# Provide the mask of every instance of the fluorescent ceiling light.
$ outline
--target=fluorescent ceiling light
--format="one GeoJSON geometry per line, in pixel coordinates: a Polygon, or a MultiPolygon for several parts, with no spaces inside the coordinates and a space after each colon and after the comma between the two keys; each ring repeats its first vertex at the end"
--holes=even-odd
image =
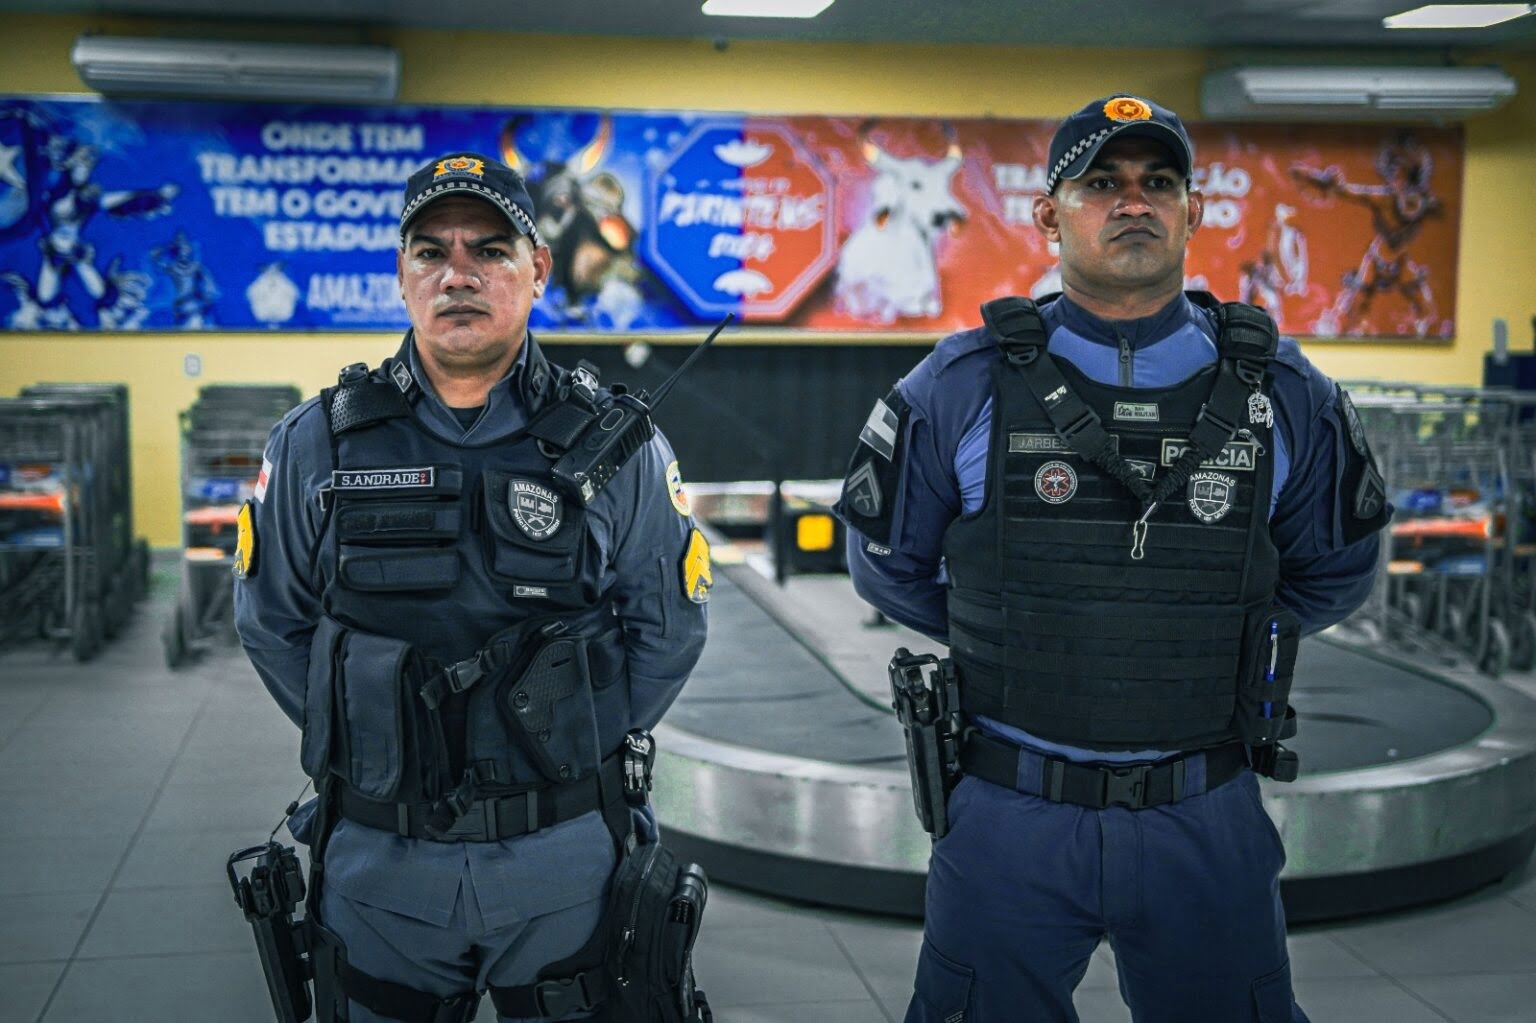
{"type": "Polygon", "coordinates": [[[1535,9],[1530,3],[1513,4],[1438,4],[1425,6],[1383,18],[1383,26],[1389,29],[1452,29],[1488,27],[1528,15],[1535,9]]]}
{"type": "Polygon", "coordinates": [[[804,18],[814,18],[831,5],[834,0],[706,0],[701,9],[705,15],[748,17],[804,18]]]}

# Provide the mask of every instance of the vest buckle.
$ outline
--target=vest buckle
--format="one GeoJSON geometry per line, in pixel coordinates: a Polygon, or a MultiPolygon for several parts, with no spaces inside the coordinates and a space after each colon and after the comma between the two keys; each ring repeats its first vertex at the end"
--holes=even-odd
{"type": "Polygon", "coordinates": [[[549,1018],[562,1018],[572,1012],[593,1010],[599,1004],[594,991],[589,984],[587,972],[582,972],[571,977],[543,980],[534,985],[534,1000],[541,1016],[549,1018]]]}
{"type": "Polygon", "coordinates": [[[655,741],[649,732],[636,728],[625,735],[623,785],[626,801],[633,806],[642,807],[648,802],[647,793],[652,789],[652,770],[656,755],[655,741]]]}
{"type": "Polygon", "coordinates": [[[1105,807],[1119,805],[1134,809],[1142,809],[1146,804],[1147,788],[1146,783],[1152,765],[1138,764],[1121,767],[1105,767],[1100,770],[1103,781],[1103,803],[1105,807]]]}

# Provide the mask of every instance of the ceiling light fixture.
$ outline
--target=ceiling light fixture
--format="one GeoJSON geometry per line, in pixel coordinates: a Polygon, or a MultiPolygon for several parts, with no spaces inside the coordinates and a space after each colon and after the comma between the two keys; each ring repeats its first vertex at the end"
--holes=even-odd
{"type": "Polygon", "coordinates": [[[701,9],[705,15],[744,17],[790,18],[813,18],[829,7],[835,0],[706,0],[701,9]]]}
{"type": "Polygon", "coordinates": [[[1536,7],[1529,3],[1513,4],[1438,4],[1425,6],[1382,18],[1383,27],[1390,29],[1457,29],[1484,28],[1526,16],[1536,11],[1536,7]]]}

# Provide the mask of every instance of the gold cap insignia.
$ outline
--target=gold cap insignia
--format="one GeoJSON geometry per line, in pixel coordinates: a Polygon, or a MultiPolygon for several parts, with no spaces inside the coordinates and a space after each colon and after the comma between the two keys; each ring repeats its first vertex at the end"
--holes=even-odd
{"type": "Polygon", "coordinates": [[[1105,116],[1115,122],[1125,122],[1149,120],[1153,117],[1151,107],[1144,101],[1133,97],[1117,97],[1106,102],[1103,109],[1105,116]]]}
{"type": "Polygon", "coordinates": [[[449,173],[455,173],[460,172],[472,174],[478,177],[484,175],[484,165],[482,160],[462,156],[441,160],[437,163],[434,170],[434,179],[449,173]]]}

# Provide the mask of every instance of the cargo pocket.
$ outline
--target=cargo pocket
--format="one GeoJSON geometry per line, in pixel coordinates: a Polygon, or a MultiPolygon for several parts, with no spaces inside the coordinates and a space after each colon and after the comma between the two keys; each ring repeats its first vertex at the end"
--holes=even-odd
{"type": "Polygon", "coordinates": [[[552,588],[566,588],[578,580],[585,527],[585,510],[570,498],[544,482],[496,470],[486,470],[482,490],[483,511],[489,527],[485,532],[487,566],[495,577],[514,584],[514,596],[538,598],[553,597],[552,588]]]}
{"type": "Polygon", "coordinates": [[[1260,978],[1253,983],[1252,992],[1256,1023],[1292,1023],[1294,1000],[1288,960],[1281,968],[1260,978]]]}
{"type": "Polygon", "coordinates": [[[971,990],[974,980],[973,970],[952,961],[940,953],[925,939],[922,945],[916,971],[915,988],[917,1001],[924,1013],[917,1018],[923,1023],[977,1023],[977,1017],[970,1012],[971,990]]]}
{"type": "Polygon", "coordinates": [[[351,785],[369,798],[392,799],[398,791],[402,775],[405,739],[402,675],[411,647],[402,640],[354,631],[349,634],[341,658],[340,679],[347,745],[348,774],[351,785]]]}
{"type": "Polygon", "coordinates": [[[329,766],[334,720],[333,711],[339,668],[338,655],[346,629],[332,617],[322,615],[312,636],[307,678],[304,720],[301,742],[301,767],[308,777],[319,779],[326,773],[329,766]]]}
{"type": "Polygon", "coordinates": [[[1234,723],[1239,736],[1249,745],[1270,745],[1293,734],[1294,713],[1289,708],[1289,699],[1301,634],[1301,625],[1296,615],[1287,609],[1275,608],[1258,618],[1248,637],[1234,723]]]}

